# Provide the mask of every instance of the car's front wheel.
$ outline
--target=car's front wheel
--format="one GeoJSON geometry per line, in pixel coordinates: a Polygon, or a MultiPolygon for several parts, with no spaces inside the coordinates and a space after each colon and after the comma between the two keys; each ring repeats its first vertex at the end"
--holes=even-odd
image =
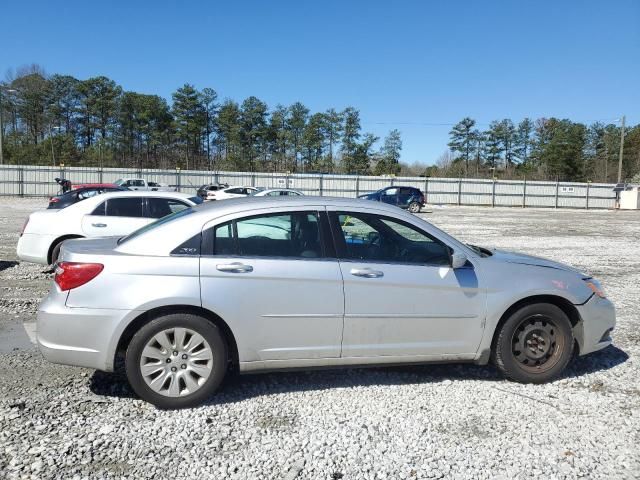
{"type": "Polygon", "coordinates": [[[524,383],[544,383],[557,377],[565,368],[571,358],[573,352],[574,340],[571,323],[566,314],[558,307],[551,304],[539,303],[525,306],[512,314],[505,322],[498,333],[493,352],[494,363],[503,375],[512,380],[524,383]]]}
{"type": "Polygon", "coordinates": [[[141,398],[161,408],[172,409],[196,406],[204,401],[216,391],[225,376],[228,358],[226,341],[218,328],[205,318],[191,314],[169,314],[157,318],[146,324],[133,336],[126,351],[125,364],[127,377],[132,388],[141,398]]]}

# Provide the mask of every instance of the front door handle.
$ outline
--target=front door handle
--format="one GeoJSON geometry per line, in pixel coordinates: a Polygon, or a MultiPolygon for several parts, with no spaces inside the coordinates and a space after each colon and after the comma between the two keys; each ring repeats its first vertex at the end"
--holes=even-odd
{"type": "Polygon", "coordinates": [[[92,223],[93,228],[94,227],[101,228],[107,227],[107,224],[101,223],[92,223]]]}
{"type": "Polygon", "coordinates": [[[253,266],[247,265],[240,263],[232,263],[230,264],[220,264],[216,265],[216,269],[221,272],[240,273],[247,273],[253,271],[253,266]]]}
{"type": "Polygon", "coordinates": [[[368,268],[364,268],[360,269],[354,268],[349,271],[352,275],[361,277],[370,278],[378,278],[384,275],[382,271],[375,270],[368,268]]]}

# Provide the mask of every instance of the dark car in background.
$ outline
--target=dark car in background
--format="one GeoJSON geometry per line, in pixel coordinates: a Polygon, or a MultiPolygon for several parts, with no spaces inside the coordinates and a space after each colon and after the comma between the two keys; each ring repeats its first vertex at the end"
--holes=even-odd
{"type": "Polygon", "coordinates": [[[86,186],[74,189],[62,194],[56,196],[50,197],[49,202],[48,209],[62,209],[90,197],[103,193],[110,192],[125,191],[129,188],[112,185],[95,185],[93,186],[86,186]]]}
{"type": "Polygon", "coordinates": [[[372,193],[360,195],[359,198],[382,202],[397,206],[408,210],[413,213],[419,213],[421,208],[425,206],[425,197],[422,191],[415,187],[399,186],[392,186],[384,188],[372,193]]]}

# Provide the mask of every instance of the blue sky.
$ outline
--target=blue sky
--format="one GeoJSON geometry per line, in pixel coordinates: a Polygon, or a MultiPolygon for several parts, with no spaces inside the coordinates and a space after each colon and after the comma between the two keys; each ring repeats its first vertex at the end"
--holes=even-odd
{"type": "Polygon", "coordinates": [[[612,121],[624,113],[631,124],[640,123],[640,0],[562,1],[533,0],[519,1],[320,1],[172,2],[156,0],[119,2],[53,1],[5,2],[1,8],[0,73],[27,63],[39,63],[50,73],[68,73],[82,79],[98,75],[110,76],[127,90],[159,94],[169,99],[172,91],[186,82],[216,89],[221,97],[240,101],[253,94],[273,106],[301,101],[314,111],[351,106],[360,109],[363,129],[382,137],[393,127],[401,130],[404,144],[402,161],[432,163],[446,148],[450,124],[470,115],[484,128],[492,119],[555,116],[581,121],[612,121]]]}

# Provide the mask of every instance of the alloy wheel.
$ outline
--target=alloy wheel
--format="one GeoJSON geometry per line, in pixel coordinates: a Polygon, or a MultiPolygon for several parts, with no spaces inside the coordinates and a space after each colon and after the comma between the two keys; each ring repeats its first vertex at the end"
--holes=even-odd
{"type": "Polygon", "coordinates": [[[209,343],[197,332],[188,328],[169,328],[161,331],[149,339],[142,352],[139,364],[141,374],[145,382],[154,392],[167,397],[178,397],[190,395],[202,387],[213,371],[213,354],[209,343]]]}

